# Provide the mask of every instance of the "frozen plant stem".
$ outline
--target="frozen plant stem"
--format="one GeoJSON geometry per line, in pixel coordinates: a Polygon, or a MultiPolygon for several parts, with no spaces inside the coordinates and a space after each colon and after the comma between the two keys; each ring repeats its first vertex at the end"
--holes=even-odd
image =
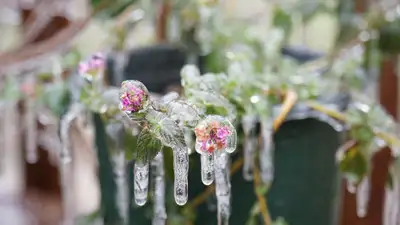
{"type": "Polygon", "coordinates": [[[141,164],[135,163],[134,168],[134,196],[135,202],[138,206],[142,206],[146,203],[148,194],[149,176],[149,167],[148,163],[144,164],[141,164]]]}
{"type": "Polygon", "coordinates": [[[188,152],[186,147],[182,146],[176,146],[174,150],[173,148],[174,164],[174,194],[175,200],[178,205],[185,205],[188,199],[188,179],[189,161],[188,152]]]}
{"type": "Polygon", "coordinates": [[[167,215],[165,205],[165,181],[164,160],[163,153],[164,152],[160,151],[157,156],[153,159],[151,163],[152,169],[152,177],[154,186],[153,199],[153,214],[154,212],[152,223],[154,225],[165,225],[166,219],[167,219],[167,215]]]}

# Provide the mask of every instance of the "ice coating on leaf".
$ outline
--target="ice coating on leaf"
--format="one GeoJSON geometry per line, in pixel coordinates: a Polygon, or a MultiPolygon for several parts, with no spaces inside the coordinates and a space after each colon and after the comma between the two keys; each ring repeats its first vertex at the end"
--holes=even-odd
{"type": "Polygon", "coordinates": [[[148,192],[149,178],[149,165],[147,164],[139,164],[135,163],[134,168],[134,196],[135,202],[138,206],[142,206],[146,203],[147,199],[148,192]]]}
{"type": "Polygon", "coordinates": [[[154,110],[150,110],[146,115],[146,119],[155,125],[155,129],[153,131],[160,140],[164,146],[168,146],[174,149],[175,147],[182,148],[186,148],[185,137],[184,139],[183,129],[173,120],[166,115],[168,114],[162,113],[154,110]]]}
{"type": "Polygon", "coordinates": [[[188,152],[186,148],[187,147],[178,147],[178,146],[173,149],[174,165],[174,194],[175,200],[178,205],[185,205],[188,199],[188,179],[189,163],[189,159],[188,152]]]}
{"type": "Polygon", "coordinates": [[[213,106],[222,108],[226,110],[226,112],[228,119],[232,120],[232,121],[236,119],[237,113],[236,107],[232,104],[231,105],[230,101],[221,95],[217,93],[210,91],[189,90],[189,101],[190,101],[196,104],[197,103],[208,105],[212,105],[213,106]]]}
{"type": "Polygon", "coordinates": [[[131,114],[146,111],[149,105],[149,93],[147,89],[141,82],[133,80],[126,80],[128,81],[123,81],[121,85],[120,97],[120,109],[125,112],[131,114]]]}
{"type": "Polygon", "coordinates": [[[204,185],[211,185],[214,180],[214,158],[213,153],[206,152],[208,153],[204,154],[201,154],[201,178],[204,185]]]}
{"type": "Polygon", "coordinates": [[[99,52],[92,55],[86,60],[80,63],[78,67],[78,71],[81,76],[90,81],[92,81],[94,77],[104,69],[106,63],[106,59],[104,55],[104,54],[99,52]]]}
{"type": "Polygon", "coordinates": [[[229,155],[225,152],[221,151],[217,151],[213,153],[214,158],[215,178],[216,194],[217,198],[218,218],[218,224],[226,224],[229,219],[230,215],[230,204],[231,188],[230,177],[229,172],[230,174],[229,161],[229,155]]]}
{"type": "Polygon", "coordinates": [[[364,177],[360,184],[358,185],[356,193],[357,213],[358,217],[362,218],[366,216],[368,208],[369,199],[370,193],[370,184],[369,177],[364,177]]]}
{"type": "Polygon", "coordinates": [[[183,87],[185,87],[189,86],[199,80],[200,74],[200,72],[198,68],[194,65],[188,64],[189,65],[185,65],[181,70],[181,83],[183,87]]]}
{"type": "Polygon", "coordinates": [[[186,124],[190,126],[195,126],[200,119],[200,115],[196,108],[193,106],[184,101],[178,100],[172,100],[174,101],[170,101],[167,105],[167,114],[171,119],[176,121],[180,123],[186,124]]]}
{"type": "Polygon", "coordinates": [[[262,181],[266,184],[270,184],[272,181],[274,177],[274,169],[273,154],[274,148],[272,136],[273,135],[272,122],[272,121],[265,119],[261,121],[262,137],[262,144],[259,157],[261,176],[262,181]]]}
{"type": "Polygon", "coordinates": [[[153,217],[152,224],[155,225],[165,225],[165,222],[167,218],[167,214],[165,206],[165,181],[164,160],[163,153],[162,151],[158,153],[158,155],[152,160],[151,164],[152,168],[152,177],[154,185],[153,200],[153,217]]]}
{"type": "Polygon", "coordinates": [[[211,153],[215,151],[225,151],[229,153],[235,152],[237,141],[237,137],[236,130],[229,120],[225,118],[220,116],[211,115],[206,117],[206,118],[199,122],[195,129],[196,141],[195,148],[198,153],[203,154],[207,153],[211,153]]]}

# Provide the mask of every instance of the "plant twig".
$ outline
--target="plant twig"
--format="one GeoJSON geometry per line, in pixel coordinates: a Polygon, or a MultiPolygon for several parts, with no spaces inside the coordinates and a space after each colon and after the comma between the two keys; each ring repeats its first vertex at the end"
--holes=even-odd
{"type": "MultiPolygon", "coordinates": [[[[323,113],[333,118],[344,122],[348,122],[346,115],[338,111],[327,108],[321,104],[317,102],[313,101],[307,101],[306,104],[311,108],[315,110],[323,113]]],[[[391,134],[384,132],[378,130],[377,128],[373,128],[375,135],[383,140],[387,143],[393,146],[399,146],[400,148],[400,140],[395,136],[391,134]]]]}
{"type": "Polygon", "coordinates": [[[265,225],[271,225],[271,219],[268,210],[268,208],[266,200],[262,193],[260,193],[259,189],[261,186],[261,181],[259,168],[256,165],[254,168],[254,191],[257,197],[257,199],[260,209],[261,214],[263,218],[265,225]]]}
{"type": "Polygon", "coordinates": [[[296,92],[290,90],[285,94],[284,98],[281,111],[274,121],[273,126],[273,128],[275,131],[281,126],[288,114],[295,104],[298,98],[296,92]]]}
{"type": "MultiPolygon", "coordinates": [[[[187,207],[191,208],[195,208],[199,206],[201,204],[213,193],[215,189],[215,185],[211,185],[203,192],[188,203],[187,207]]],[[[241,158],[237,159],[232,165],[230,173],[231,176],[236,173],[240,169],[243,164],[244,160],[242,156],[241,158]]]]}

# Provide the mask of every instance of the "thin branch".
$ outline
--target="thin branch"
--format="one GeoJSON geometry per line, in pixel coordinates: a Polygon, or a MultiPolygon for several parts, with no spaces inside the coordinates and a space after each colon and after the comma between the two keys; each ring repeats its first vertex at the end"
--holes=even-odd
{"type": "Polygon", "coordinates": [[[254,191],[257,197],[258,204],[260,208],[260,211],[264,221],[265,225],[271,225],[271,220],[268,209],[267,203],[265,198],[262,193],[260,193],[259,189],[262,185],[261,181],[259,168],[256,165],[254,168],[254,191]]]}
{"type": "Polygon", "coordinates": [[[296,93],[293,91],[288,91],[285,95],[280,113],[274,121],[273,127],[275,131],[282,125],[288,114],[293,107],[297,101],[298,97],[296,93]]]}
{"type": "MultiPolygon", "coordinates": [[[[330,109],[317,102],[313,101],[307,101],[306,104],[311,108],[315,110],[323,113],[333,118],[344,122],[348,122],[346,115],[342,113],[335,110],[330,109]]],[[[373,132],[374,130],[375,135],[383,140],[387,143],[393,146],[399,146],[400,148],[400,140],[395,136],[391,134],[385,132],[379,131],[379,129],[375,127],[373,127],[373,132]]]]}

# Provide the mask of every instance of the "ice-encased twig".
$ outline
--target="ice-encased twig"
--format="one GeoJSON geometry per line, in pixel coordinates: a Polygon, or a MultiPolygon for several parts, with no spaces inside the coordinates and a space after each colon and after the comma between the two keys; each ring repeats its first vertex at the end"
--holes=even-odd
{"type": "Polygon", "coordinates": [[[154,185],[153,202],[153,214],[154,212],[152,223],[154,225],[165,225],[166,219],[167,219],[167,215],[165,205],[165,181],[164,160],[163,153],[161,150],[157,155],[152,161],[151,163],[152,169],[152,177],[154,185]]]}
{"type": "Polygon", "coordinates": [[[74,103],[76,104],[71,105],[68,111],[61,120],[60,125],[60,137],[62,145],[60,156],[60,170],[61,188],[63,200],[64,208],[64,224],[74,224],[75,210],[74,193],[71,187],[73,185],[72,168],[71,162],[72,160],[72,144],[70,136],[70,128],[73,123],[82,112],[83,106],[78,103],[74,103]]]}
{"type": "Polygon", "coordinates": [[[214,180],[214,160],[213,155],[214,154],[206,152],[208,153],[201,154],[201,178],[204,185],[211,185],[214,180]]]}
{"type": "Polygon", "coordinates": [[[139,206],[143,206],[147,201],[148,194],[149,178],[149,167],[148,163],[144,164],[141,164],[135,163],[134,168],[134,195],[135,203],[139,206]]]}
{"type": "Polygon", "coordinates": [[[215,177],[216,193],[217,198],[218,220],[218,225],[226,225],[229,223],[230,211],[230,206],[231,186],[229,172],[230,172],[229,163],[229,155],[224,151],[215,151],[214,154],[215,177]]]}
{"type": "Polygon", "coordinates": [[[188,180],[189,162],[188,149],[184,146],[177,146],[173,149],[174,163],[174,194],[175,200],[178,205],[185,205],[188,199],[188,180]]]}
{"type": "Polygon", "coordinates": [[[262,146],[260,152],[259,160],[260,164],[261,177],[262,181],[266,184],[270,184],[272,181],[274,177],[274,166],[273,157],[274,147],[272,135],[273,135],[272,120],[264,118],[261,122],[262,142],[262,146]]]}
{"type": "Polygon", "coordinates": [[[243,172],[243,176],[245,180],[249,181],[253,179],[254,164],[256,150],[258,142],[258,140],[256,136],[255,135],[255,131],[257,119],[257,117],[252,115],[247,115],[243,117],[242,121],[242,125],[244,132],[245,137],[243,145],[244,149],[243,150],[244,157],[243,172]]]}
{"type": "Polygon", "coordinates": [[[365,217],[367,213],[369,200],[370,192],[370,181],[368,175],[366,178],[365,176],[359,185],[358,185],[356,193],[357,213],[358,217],[362,217],[361,218],[365,217]]]}

